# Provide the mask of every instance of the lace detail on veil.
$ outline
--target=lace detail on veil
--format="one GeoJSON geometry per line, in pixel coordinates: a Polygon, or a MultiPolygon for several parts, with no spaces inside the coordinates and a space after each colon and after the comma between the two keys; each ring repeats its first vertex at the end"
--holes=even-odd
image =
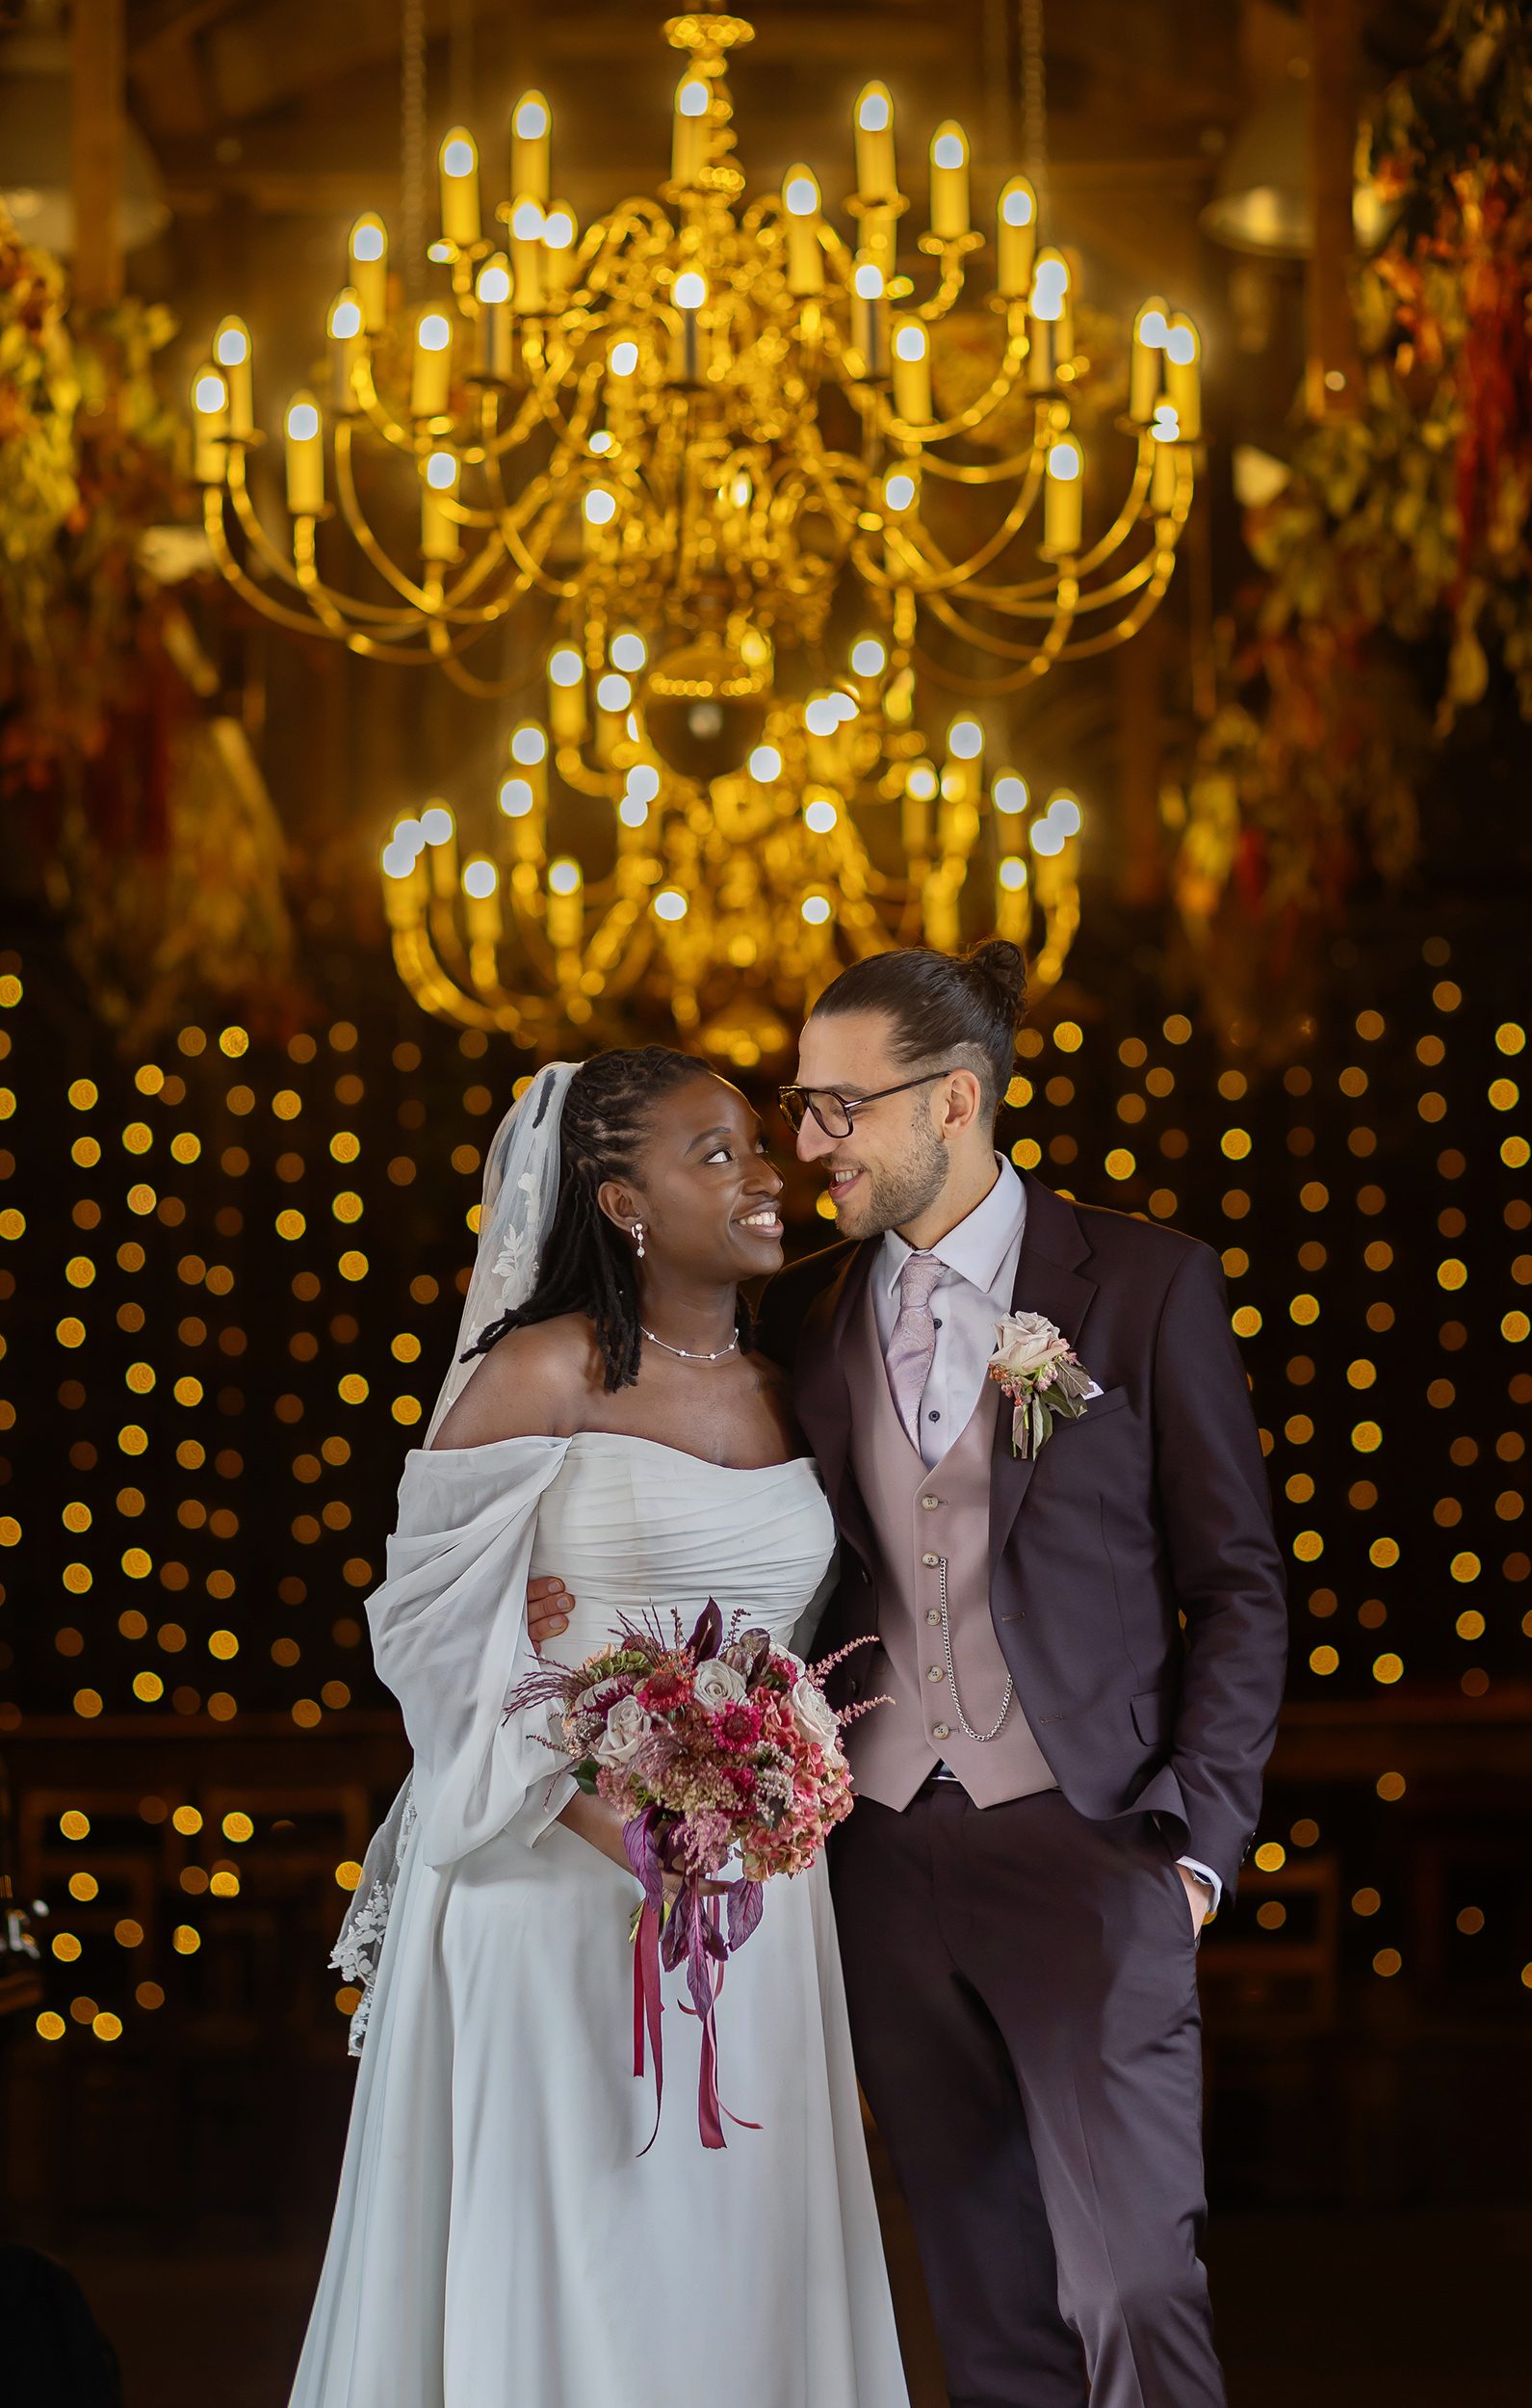
{"type": "MultiPolygon", "coordinates": [[[[545,1065],[503,1117],[486,1150],[477,1248],[455,1347],[421,1444],[428,1450],[480,1358],[464,1355],[477,1334],[528,1298],[535,1284],[540,1258],[557,1206],[560,1175],[559,1133],[565,1095],[579,1064],[560,1061],[545,1065]]],[[[368,2028],[386,1931],[410,1836],[418,1819],[411,1779],[406,1780],[367,1849],[362,1871],[328,1962],[362,1992],[349,2027],[348,2054],[359,2056],[368,2028]]]]}

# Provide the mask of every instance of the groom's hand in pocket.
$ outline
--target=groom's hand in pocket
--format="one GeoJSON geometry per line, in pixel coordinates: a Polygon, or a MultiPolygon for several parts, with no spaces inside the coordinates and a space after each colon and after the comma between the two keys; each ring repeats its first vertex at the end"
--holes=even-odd
{"type": "Polygon", "coordinates": [[[576,1602],[558,1575],[532,1578],[528,1586],[528,1629],[534,1649],[540,1651],[546,1642],[563,1633],[568,1627],[576,1602]]]}
{"type": "Polygon", "coordinates": [[[1184,1864],[1178,1864],[1177,1869],[1186,1892],[1191,1914],[1194,1933],[1200,1933],[1212,1904],[1213,1894],[1209,1884],[1201,1879],[1184,1864]]]}

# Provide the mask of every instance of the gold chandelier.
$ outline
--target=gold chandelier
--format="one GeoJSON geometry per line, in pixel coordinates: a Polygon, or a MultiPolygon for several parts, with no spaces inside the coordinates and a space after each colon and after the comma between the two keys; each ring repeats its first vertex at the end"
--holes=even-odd
{"type": "Polygon", "coordinates": [[[1088,361],[1075,336],[1075,275],[1062,250],[1041,243],[1037,193],[1020,174],[999,194],[992,249],[971,222],[968,143],[952,122],[933,135],[920,280],[900,269],[894,111],[885,87],[870,83],[855,105],[854,246],[831,222],[806,165],[748,204],[735,152],[727,61],[753,29],[725,13],[689,13],[663,29],[687,64],[674,98],[671,172],[659,200],[628,199],[583,231],[551,188],[551,112],[541,93],[525,93],[511,115],[510,191],[485,231],[474,138],[454,127],[440,147],[442,292],[406,315],[390,288],[387,229],[370,213],[351,230],[351,278],[329,310],[329,401],[299,392],[285,415],[286,545],[268,534],[247,482],[256,432],[249,330],[226,318],[194,381],[195,463],[220,571],[265,616],[377,660],[436,667],[473,695],[507,698],[539,687],[535,711],[513,728],[487,845],[460,860],[454,814],[442,803],[399,821],[382,850],[383,889],[400,972],[426,1008],[536,1044],[565,1021],[597,1021],[641,983],[683,1028],[741,1067],[781,1054],[790,1022],[844,959],[906,940],[953,947],[977,925],[1036,941],[1035,979],[1057,978],[1078,919],[1078,804],[1068,794],[1034,802],[983,713],[1066,660],[1095,657],[1132,637],[1163,596],[1191,501],[1200,425],[1200,345],[1191,322],[1152,298],[1133,326],[1117,498],[1085,515],[1088,361]],[[954,315],[983,257],[993,261],[981,390],[955,392],[954,315]],[[390,466],[415,490],[407,540],[384,541],[390,466]],[[934,746],[916,721],[920,698],[947,692],[965,704],[934,746]],[[496,676],[483,648],[509,633],[518,667],[496,676]]]}

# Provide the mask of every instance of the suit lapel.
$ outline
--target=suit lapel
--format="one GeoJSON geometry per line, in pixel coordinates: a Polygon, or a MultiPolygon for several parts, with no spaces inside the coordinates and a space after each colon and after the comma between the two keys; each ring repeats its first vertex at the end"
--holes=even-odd
{"type": "MultiPolygon", "coordinates": [[[[1091,1252],[1078,1217],[1067,1201],[1025,1172],[1026,1217],[1011,1302],[1011,1311],[1043,1314],[1076,1348],[1097,1287],[1079,1269],[1091,1252]]],[[[1010,1405],[1004,1399],[997,1418],[990,1484],[990,1562],[992,1583],[1035,1472],[1036,1456],[1018,1458],[1012,1453],[1010,1405]]]]}
{"type": "Polygon", "coordinates": [[[872,1240],[851,1251],[838,1276],[818,1296],[806,1319],[799,1348],[794,1391],[796,1413],[818,1459],[837,1524],[866,1559],[870,1557],[870,1541],[860,1493],[848,1468],[852,1402],[845,1369],[845,1345],[852,1315],[864,1297],[880,1241],[872,1240]]]}

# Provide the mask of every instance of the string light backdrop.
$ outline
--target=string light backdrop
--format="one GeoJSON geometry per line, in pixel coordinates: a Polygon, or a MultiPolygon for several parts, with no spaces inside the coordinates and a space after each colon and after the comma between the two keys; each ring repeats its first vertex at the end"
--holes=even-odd
{"type": "MultiPolygon", "coordinates": [[[[0,1223],[10,1340],[1,1364],[1,1741],[20,1794],[25,1883],[47,1899],[48,1996],[34,2047],[106,2043],[217,1993],[221,1946],[238,1962],[263,1891],[327,1934],[379,1799],[326,1746],[367,1735],[377,1783],[396,1772],[395,1715],[369,1672],[362,1601],[380,1576],[402,1450],[415,1442],[455,1324],[487,1139],[514,1072],[480,1033],[422,1024],[418,1040],[343,1021],[261,1047],[238,1025],[185,1028],[161,1060],[108,1067],[92,1038],[65,1043],[16,955],[0,964],[0,1075],[8,1193],[0,1223]],[[68,1784],[27,1768],[70,1763],[68,1784]]],[[[1399,1714],[1480,1717],[1486,1741],[1527,1706],[1532,1607],[1523,1508],[1532,1216],[1522,1025],[1488,954],[1436,935],[1386,971],[1337,970],[1337,1001],[1300,1062],[1260,1080],[1165,1006],[1024,1031],[1003,1132],[1015,1159],[1065,1189],[1207,1235],[1222,1246],[1233,1323],[1251,1368],[1292,1584],[1291,1719],[1300,1739],[1337,1716],[1360,1736],[1369,1812],[1360,1821],[1278,1783],[1249,1879],[1204,1953],[1207,1979],[1319,1947],[1341,1974],[1386,1982],[1443,1950],[1506,2010],[1532,2000],[1532,1933],[1510,1899],[1442,1882],[1428,1930],[1415,1930],[1388,1819],[1410,1806],[1399,1714]]],[[[814,1193],[794,1171],[790,1193],[814,1234],[814,1193]]]]}

